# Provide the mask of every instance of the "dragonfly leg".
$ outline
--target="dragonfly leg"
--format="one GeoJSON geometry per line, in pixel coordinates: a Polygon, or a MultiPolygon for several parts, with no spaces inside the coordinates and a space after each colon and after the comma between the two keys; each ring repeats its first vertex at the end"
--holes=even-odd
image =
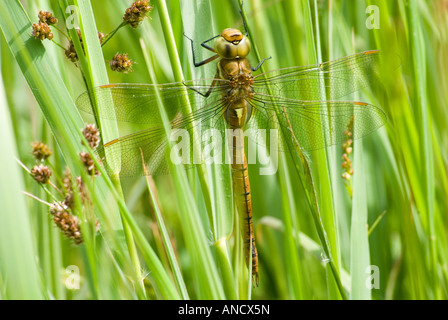
{"type": "Polygon", "coordinates": [[[244,1],[241,1],[240,14],[242,18],[243,24],[245,31],[245,35],[247,38],[248,34],[248,31],[244,15],[243,14],[243,5],[244,1]]]}
{"type": "Polygon", "coordinates": [[[270,59],[273,57],[267,57],[269,58],[265,58],[255,67],[250,68],[253,69],[251,70],[255,72],[256,71],[260,68],[265,61],[270,59]]]}
{"type": "MultiPolygon", "coordinates": [[[[220,56],[216,55],[199,62],[196,62],[196,58],[194,48],[194,40],[190,38],[184,33],[183,35],[189,40],[190,40],[192,53],[193,57],[193,62],[196,68],[197,67],[198,67],[206,64],[218,58],[220,56]]],[[[214,48],[211,47],[206,44],[208,42],[218,37],[220,35],[217,35],[201,43],[201,46],[210,51],[215,52],[214,48]]]]}
{"type": "Polygon", "coordinates": [[[183,82],[184,84],[187,88],[192,90],[196,92],[202,96],[206,98],[210,95],[216,83],[216,79],[218,75],[218,72],[215,76],[215,77],[208,90],[204,95],[204,93],[200,91],[195,88],[188,85],[184,82],[183,82]]]}

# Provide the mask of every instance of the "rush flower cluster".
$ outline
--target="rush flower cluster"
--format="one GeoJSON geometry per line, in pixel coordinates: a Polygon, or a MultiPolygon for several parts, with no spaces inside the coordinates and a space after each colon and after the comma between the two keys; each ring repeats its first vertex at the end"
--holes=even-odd
{"type": "Polygon", "coordinates": [[[128,23],[131,27],[136,28],[137,28],[142,21],[147,17],[152,8],[149,4],[149,0],[140,0],[142,1],[137,1],[133,3],[132,4],[129,8],[127,8],[123,17],[123,20],[128,23]]]}
{"type": "Polygon", "coordinates": [[[50,12],[45,11],[41,10],[38,14],[39,22],[32,25],[32,36],[41,41],[46,40],[44,39],[52,40],[53,38],[53,34],[49,26],[57,23],[58,19],[50,12]]]}
{"type": "Polygon", "coordinates": [[[118,54],[114,55],[113,60],[109,62],[111,69],[111,70],[124,73],[133,72],[132,68],[133,62],[128,58],[128,54],[118,54]]]}
{"type": "MultiPolygon", "coordinates": [[[[32,154],[38,163],[29,172],[36,182],[43,184],[49,184],[60,195],[54,195],[54,199],[63,199],[54,201],[50,206],[49,213],[54,223],[63,233],[66,237],[70,239],[76,244],[81,244],[83,241],[79,217],[80,210],[84,210],[86,206],[92,206],[88,192],[81,177],[73,177],[68,167],[66,168],[62,178],[57,179],[57,181],[62,181],[62,185],[58,187],[50,181],[53,173],[49,166],[43,163],[51,156],[52,152],[48,146],[42,142],[32,142],[32,154]]],[[[93,149],[99,145],[100,139],[100,133],[94,124],[87,124],[81,131],[85,139],[81,143],[93,149]]],[[[93,159],[89,152],[80,152],[80,159],[89,175],[94,176],[100,175],[96,167],[93,159]]],[[[99,225],[97,220],[95,222],[97,229],[99,225]]]]}

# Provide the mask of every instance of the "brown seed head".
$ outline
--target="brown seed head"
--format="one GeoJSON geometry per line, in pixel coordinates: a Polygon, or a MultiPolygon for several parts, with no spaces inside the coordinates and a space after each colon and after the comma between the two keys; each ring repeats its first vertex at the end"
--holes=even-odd
{"type": "Polygon", "coordinates": [[[89,175],[93,176],[94,175],[96,176],[100,174],[95,165],[94,161],[88,152],[82,152],[79,154],[81,159],[89,175]]]}
{"type": "Polygon", "coordinates": [[[31,169],[31,173],[34,179],[38,182],[42,184],[47,184],[52,174],[52,172],[48,167],[41,164],[36,166],[31,169]]]}
{"type": "Polygon", "coordinates": [[[113,60],[109,62],[111,69],[111,70],[124,73],[133,72],[132,68],[133,62],[128,58],[128,54],[118,54],[114,55],[113,60]]]}
{"type": "MultiPolygon", "coordinates": [[[[78,57],[72,40],[70,40],[69,43],[68,47],[66,48],[65,53],[66,57],[72,61],[72,62],[76,62],[78,59],[78,57]]],[[[76,31],[79,39],[81,43],[81,46],[84,52],[84,48],[82,39],[81,32],[79,28],[77,28],[76,31]]],[[[101,44],[105,36],[103,33],[98,32],[98,37],[101,44]]]]}
{"type": "Polygon", "coordinates": [[[98,36],[100,44],[102,43],[105,37],[105,34],[100,32],[98,32],[98,36]]]}
{"type": "Polygon", "coordinates": [[[343,133],[346,138],[345,142],[342,146],[343,151],[342,160],[343,160],[342,167],[344,170],[343,175],[342,173],[342,178],[347,181],[350,181],[352,174],[353,176],[352,162],[349,156],[353,153],[353,146],[352,148],[353,143],[352,136],[353,136],[354,116],[352,116],[349,121],[347,125],[347,128],[343,133]]]}
{"type": "Polygon", "coordinates": [[[31,144],[32,148],[32,153],[34,157],[38,160],[42,161],[47,159],[50,155],[51,157],[52,152],[47,145],[42,142],[34,142],[31,144]]]}
{"type": "Polygon", "coordinates": [[[83,130],[82,129],[82,133],[87,141],[89,146],[93,149],[97,147],[99,143],[100,139],[100,134],[98,130],[95,125],[96,124],[86,124],[83,130]]]}
{"type": "Polygon", "coordinates": [[[58,227],[62,230],[65,236],[73,240],[75,244],[79,244],[83,242],[82,235],[81,235],[79,219],[75,216],[69,213],[68,208],[63,204],[55,202],[50,208],[49,213],[53,216],[53,220],[58,227]]]}
{"type": "Polygon", "coordinates": [[[46,40],[44,39],[52,40],[53,38],[53,34],[48,24],[41,22],[37,23],[34,23],[32,26],[32,36],[41,41],[46,40]]]}
{"type": "Polygon", "coordinates": [[[47,11],[41,10],[40,12],[39,10],[38,17],[40,22],[50,25],[56,24],[58,21],[59,20],[55,17],[54,17],[52,13],[47,11]]]}
{"type": "Polygon", "coordinates": [[[139,0],[141,1],[136,1],[128,8],[127,8],[123,17],[123,20],[128,23],[131,27],[136,28],[137,28],[140,23],[141,22],[147,17],[152,8],[149,4],[149,0],[139,0]]]}
{"type": "MultiPolygon", "coordinates": [[[[72,177],[68,167],[67,167],[64,173],[63,184],[65,197],[63,203],[65,206],[71,209],[74,209],[75,205],[75,197],[72,182],[72,177]]],[[[83,204],[86,200],[86,195],[84,190],[84,186],[81,177],[76,177],[75,182],[77,186],[78,194],[80,199],[83,204]]]]}

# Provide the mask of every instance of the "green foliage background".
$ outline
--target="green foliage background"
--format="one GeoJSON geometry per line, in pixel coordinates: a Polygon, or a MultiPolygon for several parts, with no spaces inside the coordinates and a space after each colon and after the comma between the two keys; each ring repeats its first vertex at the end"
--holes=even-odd
{"type": "MultiPolygon", "coordinates": [[[[192,67],[189,43],[183,36],[183,32],[196,40],[198,59],[206,58],[210,52],[200,49],[199,43],[217,34],[226,27],[242,28],[238,1],[206,0],[151,1],[154,10],[138,29],[121,28],[102,50],[97,42],[96,29],[106,34],[119,25],[129,1],[21,1],[7,0],[0,3],[1,51],[0,126],[0,299],[223,299],[227,298],[286,299],[446,299],[448,295],[448,253],[447,246],[448,208],[447,157],[448,141],[447,80],[448,2],[444,0],[427,1],[345,0],[245,0],[244,5],[254,53],[249,57],[254,65],[258,55],[272,58],[264,64],[264,70],[323,62],[365,50],[380,49],[383,57],[382,84],[385,90],[382,95],[363,92],[348,98],[380,105],[390,117],[385,127],[355,143],[353,193],[351,199],[341,177],[341,151],[339,146],[309,154],[317,203],[306,196],[309,185],[289,154],[282,155],[277,175],[260,177],[258,167],[250,166],[254,218],[260,261],[260,286],[253,289],[241,269],[234,243],[231,184],[228,168],[216,168],[212,171],[187,173],[176,168],[171,176],[129,179],[109,178],[104,173],[93,181],[85,175],[77,154],[83,149],[80,132],[84,124],[74,104],[75,98],[89,87],[110,83],[165,83],[189,79],[212,78],[216,71],[213,63],[198,69],[192,67]],[[54,199],[16,163],[19,158],[29,169],[34,165],[29,144],[34,141],[44,141],[55,151],[51,159],[55,183],[67,164],[75,175],[82,174],[92,198],[93,210],[79,211],[85,243],[76,247],[55,227],[48,214],[48,206],[24,195],[23,190],[51,204],[54,199]],[[80,63],[86,78],[84,83],[79,69],[65,58],[63,50],[49,41],[39,42],[31,37],[31,24],[37,21],[37,12],[42,9],[55,12],[62,30],[68,4],[78,6],[86,51],[80,63]],[[116,52],[126,52],[136,62],[133,73],[123,74],[110,71],[106,63],[116,52]],[[67,266],[78,266],[81,275],[80,288],[73,290],[66,287],[67,266]],[[95,233],[93,224],[97,218],[100,223],[100,233],[95,233]],[[378,28],[369,29],[366,24],[377,24],[378,28]]],[[[106,141],[120,134],[113,123],[102,129],[106,141]]],[[[66,47],[69,41],[53,28],[56,41],[66,47]]]]}

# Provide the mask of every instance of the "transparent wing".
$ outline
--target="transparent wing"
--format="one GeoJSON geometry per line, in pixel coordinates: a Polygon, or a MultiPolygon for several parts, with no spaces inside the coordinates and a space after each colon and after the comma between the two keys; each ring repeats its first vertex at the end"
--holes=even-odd
{"type": "Polygon", "coordinates": [[[177,116],[190,105],[192,109],[199,109],[206,105],[221,99],[220,90],[226,87],[227,81],[217,79],[214,88],[210,95],[206,98],[197,93],[199,92],[205,95],[214,79],[202,79],[200,80],[156,85],[152,84],[112,84],[97,87],[90,91],[86,91],[77,98],[76,103],[78,110],[83,114],[91,115],[95,114],[93,104],[94,100],[102,109],[100,113],[101,118],[136,124],[162,124],[159,112],[159,101],[165,106],[169,118],[172,119],[177,116]]]}
{"type": "MultiPolygon", "coordinates": [[[[270,114],[268,127],[271,129],[282,129],[281,134],[284,138],[284,143],[291,143],[296,139],[300,146],[305,150],[314,150],[333,145],[342,143],[348,139],[347,132],[350,131],[350,139],[359,139],[369,134],[385,124],[387,120],[387,116],[381,108],[363,102],[343,101],[302,101],[284,98],[260,95],[255,95],[251,102],[257,109],[264,110],[270,114]],[[274,112],[277,108],[278,112],[274,112]]],[[[280,145],[280,150],[286,150],[285,145],[280,145]]]]}
{"type": "Polygon", "coordinates": [[[119,171],[121,176],[135,176],[143,174],[142,158],[144,160],[148,175],[161,175],[169,173],[170,161],[176,164],[183,164],[187,168],[191,168],[204,162],[202,152],[207,141],[202,140],[202,133],[211,129],[223,132],[226,125],[222,113],[224,109],[223,104],[215,104],[205,107],[184,117],[180,117],[170,122],[171,131],[171,135],[167,136],[164,126],[152,127],[114,140],[97,149],[98,154],[103,158],[106,153],[107,157],[103,162],[107,170],[111,172],[115,172],[119,171]],[[170,149],[170,140],[179,147],[170,149]]]}
{"type": "Polygon", "coordinates": [[[293,99],[304,100],[337,99],[348,95],[364,87],[380,85],[379,76],[380,52],[377,50],[372,50],[359,53],[336,60],[331,61],[320,64],[301,67],[294,67],[274,70],[258,75],[254,77],[254,90],[259,93],[264,94],[270,94],[281,97],[293,99]]]}
{"type": "Polygon", "coordinates": [[[169,161],[173,161],[173,155],[169,147],[169,139],[173,138],[176,144],[180,142],[178,151],[174,156],[189,168],[203,162],[201,151],[208,142],[202,140],[202,133],[212,129],[221,132],[227,127],[222,115],[224,111],[225,104],[219,91],[225,86],[224,81],[217,81],[211,93],[207,98],[197,92],[208,92],[211,82],[204,80],[180,83],[176,83],[161,85],[146,85],[124,84],[101,86],[90,92],[85,92],[77,99],[76,103],[79,110],[90,115],[94,113],[91,101],[92,97],[105,107],[100,113],[102,118],[137,124],[148,124],[149,128],[115,139],[96,149],[106,169],[111,172],[119,172],[123,176],[135,176],[143,174],[142,160],[143,158],[149,175],[159,175],[169,173],[169,161]],[[159,102],[163,103],[171,120],[169,124],[173,136],[168,137],[159,113],[159,102]],[[183,117],[182,112],[187,103],[199,109],[183,117]]]}

